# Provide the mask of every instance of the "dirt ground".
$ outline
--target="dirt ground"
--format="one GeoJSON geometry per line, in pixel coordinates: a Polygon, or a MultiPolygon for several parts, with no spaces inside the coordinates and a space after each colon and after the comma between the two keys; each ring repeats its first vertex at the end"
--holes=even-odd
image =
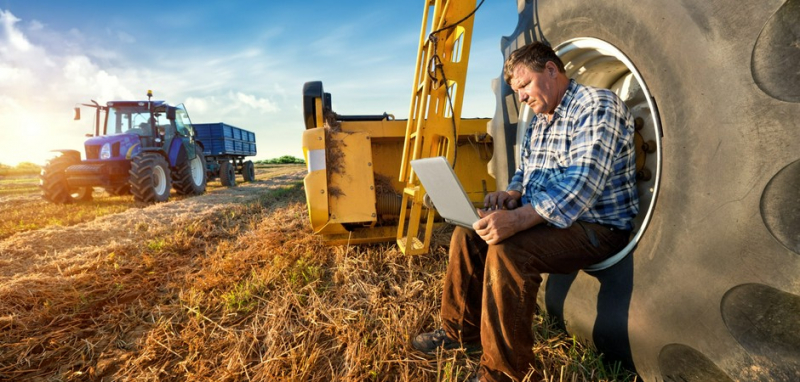
{"type": "MultiPolygon", "coordinates": [[[[103,216],[92,221],[72,226],[51,226],[32,231],[18,233],[0,242],[0,291],[16,288],[20,282],[32,279],[43,280],[52,277],[61,277],[65,274],[79,272],[83,264],[112,252],[115,248],[162,235],[174,227],[179,227],[202,220],[220,210],[228,208],[233,204],[241,204],[254,200],[264,193],[301,181],[305,172],[294,167],[271,172],[269,178],[250,183],[241,183],[232,188],[219,188],[200,196],[156,204],[143,208],[132,208],[120,213],[103,216]]],[[[0,217],[7,210],[18,208],[28,203],[38,203],[42,198],[37,194],[23,195],[9,195],[0,197],[0,217]]]]}

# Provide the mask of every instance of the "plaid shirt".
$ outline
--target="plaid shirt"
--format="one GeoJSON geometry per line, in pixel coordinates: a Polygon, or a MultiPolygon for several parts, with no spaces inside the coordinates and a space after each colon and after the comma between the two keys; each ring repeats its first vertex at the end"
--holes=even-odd
{"type": "Polygon", "coordinates": [[[572,79],[550,122],[541,114],[534,117],[526,132],[521,149],[520,165],[506,190],[522,192],[522,205],[530,203],[543,218],[556,227],[567,228],[577,220],[607,225],[626,230],[632,229],[631,221],[638,212],[638,197],[635,178],[636,168],[633,138],[633,118],[624,103],[611,91],[578,84],[572,79]]]}

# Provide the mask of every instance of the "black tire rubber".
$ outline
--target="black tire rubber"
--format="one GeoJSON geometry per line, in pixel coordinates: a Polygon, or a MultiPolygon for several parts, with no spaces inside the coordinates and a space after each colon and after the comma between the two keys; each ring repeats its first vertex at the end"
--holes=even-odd
{"type": "Polygon", "coordinates": [[[77,159],[74,153],[62,153],[47,161],[44,167],[42,167],[40,174],[40,187],[42,191],[42,195],[45,200],[58,204],[64,204],[73,202],[72,192],[68,185],[65,170],[72,165],[80,163],[80,154],[76,152],[77,154],[77,159]]]}
{"type": "Polygon", "coordinates": [[[204,155],[200,146],[195,144],[195,149],[196,155],[194,159],[185,161],[179,165],[173,175],[173,186],[177,193],[183,195],[199,195],[205,192],[207,183],[206,168],[206,163],[204,155]]]}
{"type": "Polygon", "coordinates": [[[242,174],[245,182],[253,182],[255,179],[255,171],[253,162],[248,160],[248,161],[243,162],[242,174]]]}
{"type": "MultiPolygon", "coordinates": [[[[796,198],[800,171],[800,104],[764,92],[757,86],[750,60],[762,30],[782,11],[796,17],[799,0],[783,2],[685,1],[610,1],[553,0],[538,2],[538,19],[545,37],[554,48],[571,39],[586,37],[608,42],[629,57],[642,76],[658,106],[663,136],[663,162],[661,184],[652,218],[633,254],[613,267],[598,272],[547,276],[538,299],[550,313],[563,318],[567,329],[578,337],[591,339],[606,356],[628,362],[644,380],[719,381],[794,380],[800,375],[800,282],[800,199],[796,198]]],[[[776,60],[762,71],[796,73],[796,62],[776,60]]],[[[796,22],[769,27],[772,35],[792,35],[789,29],[776,33],[773,28],[793,28],[796,22]]]]}
{"type": "Polygon", "coordinates": [[[134,195],[134,201],[141,202],[150,203],[167,201],[170,195],[171,183],[170,169],[168,163],[164,157],[156,153],[148,152],[143,152],[133,157],[131,163],[131,168],[129,172],[130,178],[131,193],[134,195]]]}
{"type": "Polygon", "coordinates": [[[236,187],[235,169],[235,165],[230,161],[224,161],[220,163],[220,181],[223,186],[228,187],[236,187]]]}

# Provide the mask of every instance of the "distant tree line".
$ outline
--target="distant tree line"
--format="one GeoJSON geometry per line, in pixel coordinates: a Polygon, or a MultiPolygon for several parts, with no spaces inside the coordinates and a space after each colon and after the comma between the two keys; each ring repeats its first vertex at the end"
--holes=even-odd
{"type": "Polygon", "coordinates": [[[289,155],[285,155],[278,158],[269,159],[257,161],[254,163],[261,164],[305,164],[305,160],[289,155]]]}
{"type": "MultiPolygon", "coordinates": [[[[41,171],[41,166],[31,162],[22,162],[15,166],[12,166],[0,163],[0,176],[16,175],[37,174],[41,171]]],[[[306,164],[303,159],[288,155],[285,155],[277,158],[255,161],[258,164],[306,164]]]]}
{"type": "Polygon", "coordinates": [[[0,163],[0,176],[15,175],[37,174],[41,171],[41,166],[37,164],[29,162],[20,162],[17,166],[13,166],[7,165],[0,163]]]}

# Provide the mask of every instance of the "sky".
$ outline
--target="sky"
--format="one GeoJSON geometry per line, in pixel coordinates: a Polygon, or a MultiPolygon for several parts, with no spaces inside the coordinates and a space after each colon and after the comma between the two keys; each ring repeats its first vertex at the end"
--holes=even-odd
{"type": "MultiPolygon", "coordinates": [[[[224,122],[256,133],[257,153],[253,161],[289,155],[302,158],[302,86],[307,81],[322,81],[325,91],[332,94],[333,110],[341,115],[393,113],[398,118],[407,118],[413,74],[425,0],[379,1],[338,0],[274,1],[162,1],[140,0],[136,2],[39,0],[0,0],[0,163],[13,166],[21,162],[44,163],[54,149],[83,150],[85,135],[93,130],[92,110],[84,107],[81,120],[73,121],[73,108],[92,99],[102,104],[115,100],[146,100],[147,91],[152,89],[155,99],[185,105],[194,123],[224,122]]],[[[512,34],[517,22],[516,0],[489,0],[476,13],[462,117],[492,117],[496,105],[490,84],[502,71],[501,36],[512,34]]]]}

